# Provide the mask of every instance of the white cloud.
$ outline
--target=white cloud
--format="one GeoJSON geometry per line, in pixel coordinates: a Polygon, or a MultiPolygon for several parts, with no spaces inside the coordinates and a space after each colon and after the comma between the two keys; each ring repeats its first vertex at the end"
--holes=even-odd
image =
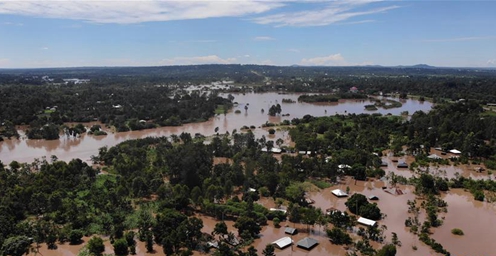
{"type": "Polygon", "coordinates": [[[287,49],[288,52],[300,53],[300,50],[298,49],[291,48],[293,49],[287,49]]]}
{"type": "Polygon", "coordinates": [[[487,40],[496,39],[496,36],[479,36],[477,37],[462,37],[454,38],[436,39],[430,39],[422,40],[422,42],[453,42],[466,41],[470,41],[487,40]]]}
{"type": "Polygon", "coordinates": [[[209,56],[187,57],[177,57],[166,59],[161,60],[158,64],[161,65],[185,65],[206,64],[230,64],[235,62],[237,60],[234,58],[229,58],[225,59],[221,58],[216,55],[207,55],[209,56]]]}
{"type": "Polygon", "coordinates": [[[166,1],[158,0],[125,1],[105,0],[97,1],[75,0],[45,1],[4,0],[0,2],[0,14],[12,14],[47,18],[70,19],[87,21],[97,23],[113,23],[126,24],[146,22],[195,19],[200,19],[218,17],[237,17],[252,14],[259,14],[285,5],[280,0],[272,1],[247,0],[225,1],[193,0],[170,0],[166,1]]]}
{"type": "MultiPolygon", "coordinates": [[[[311,26],[322,26],[337,23],[356,17],[386,12],[386,11],[398,8],[400,6],[393,5],[374,8],[367,8],[368,5],[377,2],[383,2],[380,0],[342,0],[329,3],[324,7],[313,10],[281,13],[260,17],[254,18],[253,21],[260,24],[272,24],[276,26],[294,26],[298,27],[311,26]]],[[[365,21],[355,21],[354,24],[369,22],[373,20],[367,20],[365,21]]],[[[353,22],[348,23],[353,25],[353,22]]]]}
{"type": "Polygon", "coordinates": [[[254,37],[253,40],[258,41],[271,41],[276,39],[268,36],[256,36],[258,37],[254,37]]]}
{"type": "Polygon", "coordinates": [[[301,62],[302,65],[317,66],[327,66],[342,65],[346,65],[346,63],[344,59],[340,53],[336,54],[322,57],[317,57],[306,59],[302,59],[301,62]]]}
{"type": "Polygon", "coordinates": [[[493,66],[491,65],[496,65],[496,59],[491,59],[487,61],[487,65],[493,66]]]}
{"type": "Polygon", "coordinates": [[[21,23],[5,22],[1,22],[3,23],[0,23],[1,25],[10,26],[22,26],[25,24],[21,23]]]}
{"type": "Polygon", "coordinates": [[[44,50],[48,50],[50,48],[46,47],[42,47],[39,49],[44,50]]]}
{"type": "Polygon", "coordinates": [[[248,58],[251,56],[247,54],[242,57],[248,58]]]}

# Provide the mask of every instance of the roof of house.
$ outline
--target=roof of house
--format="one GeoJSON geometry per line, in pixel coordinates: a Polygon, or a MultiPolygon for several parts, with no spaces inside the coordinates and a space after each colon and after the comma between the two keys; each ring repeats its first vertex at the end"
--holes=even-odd
{"type": "Polygon", "coordinates": [[[285,215],[287,212],[287,211],[283,209],[271,208],[268,210],[273,211],[279,211],[284,213],[285,215]]]}
{"type": "Polygon", "coordinates": [[[356,221],[360,224],[368,226],[375,226],[377,222],[366,218],[361,217],[356,221]]]}
{"type": "Polygon", "coordinates": [[[352,167],[350,166],[345,164],[342,164],[338,165],[339,170],[340,169],[344,169],[347,168],[348,169],[352,167]]]}
{"type": "Polygon", "coordinates": [[[371,195],[367,197],[369,198],[367,199],[372,200],[379,200],[378,196],[374,195],[371,195]]]}
{"type": "Polygon", "coordinates": [[[441,159],[441,157],[436,154],[432,154],[427,157],[430,159],[441,159]]]}
{"type": "Polygon", "coordinates": [[[384,166],[388,166],[388,163],[385,161],[381,161],[381,164],[379,165],[384,166]]]}
{"type": "Polygon", "coordinates": [[[297,246],[305,249],[309,250],[318,245],[318,241],[316,239],[308,237],[306,237],[298,241],[297,246]]]}
{"type": "Polygon", "coordinates": [[[216,241],[209,241],[211,242],[207,242],[207,246],[210,248],[219,248],[218,242],[216,241]]]}
{"type": "Polygon", "coordinates": [[[292,244],[293,242],[293,240],[289,237],[283,237],[271,243],[273,244],[280,249],[282,249],[292,244]]]}
{"type": "Polygon", "coordinates": [[[452,149],[448,151],[451,153],[456,154],[461,154],[462,152],[456,149],[452,149]]]}
{"type": "Polygon", "coordinates": [[[297,233],[297,229],[289,227],[286,227],[285,229],[285,233],[288,234],[289,234],[293,235],[297,233]]]}
{"type": "Polygon", "coordinates": [[[349,195],[344,191],[340,189],[335,189],[331,191],[332,194],[338,197],[345,197],[349,195]]]}
{"type": "MultiPolygon", "coordinates": [[[[282,149],[274,147],[272,147],[271,149],[270,147],[270,152],[273,153],[281,153],[282,151],[282,149]]],[[[266,152],[268,151],[267,148],[268,147],[265,147],[261,149],[262,152],[266,152]]]]}
{"type": "Polygon", "coordinates": [[[404,162],[400,162],[402,163],[398,163],[397,167],[403,168],[407,168],[408,166],[408,164],[404,162]]]}
{"type": "Polygon", "coordinates": [[[400,195],[404,194],[402,190],[398,188],[396,188],[392,187],[394,188],[384,189],[384,191],[393,195],[400,195]]]}

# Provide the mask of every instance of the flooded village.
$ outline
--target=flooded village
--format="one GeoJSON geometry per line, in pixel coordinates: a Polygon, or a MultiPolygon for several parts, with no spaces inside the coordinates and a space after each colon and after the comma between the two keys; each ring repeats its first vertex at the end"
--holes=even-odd
{"type": "MultiPolygon", "coordinates": [[[[13,161],[28,162],[35,158],[57,156],[59,160],[69,161],[74,158],[79,158],[90,163],[92,156],[98,154],[98,149],[104,146],[111,147],[127,140],[149,137],[169,136],[183,132],[206,135],[206,142],[211,144],[211,138],[217,134],[244,132],[243,127],[255,126],[252,131],[257,138],[265,137],[269,140],[283,139],[279,147],[293,148],[295,144],[291,139],[288,130],[293,127],[281,125],[283,121],[302,117],[306,115],[319,116],[379,113],[383,115],[398,115],[420,111],[428,112],[432,107],[432,102],[409,99],[402,101],[402,107],[391,109],[367,110],[363,107],[370,101],[352,100],[341,100],[337,103],[323,104],[306,103],[297,101],[299,94],[257,93],[233,94],[235,106],[225,114],[219,114],[205,122],[191,123],[176,127],[168,127],[116,133],[107,128],[102,128],[109,133],[104,136],[93,136],[85,133],[79,137],[62,136],[57,140],[29,140],[23,137],[0,142],[1,159],[5,164],[13,161]],[[281,103],[283,115],[269,116],[262,111],[277,103],[281,103]],[[266,123],[274,123],[275,133],[269,135],[266,123]],[[291,99],[294,103],[284,103],[283,99],[291,99]]],[[[340,176],[337,181],[322,181],[328,184],[328,188],[319,188],[311,183],[304,195],[311,205],[321,210],[324,215],[335,210],[353,215],[344,204],[350,196],[356,193],[363,194],[378,206],[382,211],[384,218],[372,224],[381,230],[384,240],[371,242],[371,246],[378,251],[384,244],[390,243],[394,233],[397,255],[432,255],[437,254],[404,225],[410,214],[408,202],[426,200],[415,192],[415,186],[391,180],[395,177],[401,177],[405,180],[417,176],[423,172],[449,179],[461,176],[474,179],[493,179],[493,174],[480,164],[462,164],[448,161],[456,158],[459,154],[447,153],[431,148],[431,156],[437,159],[447,159],[449,164],[432,164],[411,168],[415,161],[415,157],[409,154],[397,156],[388,150],[381,152],[381,169],[387,174],[381,178],[370,177],[365,180],[357,180],[350,176],[340,176]],[[341,190],[343,196],[333,194],[333,190],[341,190]]],[[[447,203],[446,212],[440,214],[443,224],[439,227],[431,229],[432,237],[454,255],[490,255],[496,249],[490,242],[496,223],[494,216],[496,209],[491,201],[477,202],[465,189],[451,189],[441,193],[440,197],[447,203]],[[461,228],[465,236],[458,236],[451,233],[452,228],[461,228]],[[467,217],[487,220],[483,222],[466,221],[467,217]],[[476,246],[481,242],[488,246],[476,246]]],[[[261,253],[267,244],[288,239],[286,244],[275,250],[275,255],[343,255],[353,252],[357,249],[332,243],[326,233],[329,225],[293,223],[287,219],[276,225],[270,220],[262,228],[259,236],[252,245],[261,253]],[[310,242],[310,248],[302,248],[304,243],[310,242]],[[288,228],[295,229],[294,233],[288,234],[288,228]]],[[[85,237],[80,245],[59,244],[57,250],[48,250],[45,244],[41,244],[36,253],[43,255],[77,255],[89,239],[85,237]]],[[[259,200],[255,202],[269,209],[276,209],[286,212],[288,201],[275,202],[274,198],[261,195],[259,200]]],[[[196,214],[203,222],[202,232],[209,234],[213,232],[218,219],[204,214],[196,214]]],[[[138,240],[136,250],[137,255],[165,255],[160,245],[155,245],[153,254],[146,253],[145,243],[138,240]]],[[[367,225],[359,224],[346,230],[353,239],[359,239],[360,227],[367,229],[367,225]]],[[[303,153],[304,158],[326,156],[322,155],[309,156],[304,152],[273,153],[275,158],[281,160],[281,155],[295,156],[303,153]]],[[[228,230],[236,234],[235,221],[225,220],[228,230]]],[[[112,246],[107,236],[105,240],[105,253],[113,253],[112,246]]],[[[221,164],[231,162],[230,158],[215,158],[213,164],[221,164]]],[[[86,123],[87,128],[98,123],[86,123]]],[[[420,214],[420,219],[426,219],[425,214],[420,214]]],[[[344,164],[342,168],[352,168],[344,164]]],[[[194,255],[204,254],[195,251],[194,255]]]]}

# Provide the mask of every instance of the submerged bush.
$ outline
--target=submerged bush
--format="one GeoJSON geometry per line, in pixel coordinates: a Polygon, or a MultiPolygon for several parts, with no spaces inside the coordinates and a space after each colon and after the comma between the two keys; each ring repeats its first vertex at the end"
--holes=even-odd
{"type": "Polygon", "coordinates": [[[451,230],[451,232],[452,234],[461,236],[465,234],[464,233],[461,229],[457,228],[455,228],[451,230]]]}

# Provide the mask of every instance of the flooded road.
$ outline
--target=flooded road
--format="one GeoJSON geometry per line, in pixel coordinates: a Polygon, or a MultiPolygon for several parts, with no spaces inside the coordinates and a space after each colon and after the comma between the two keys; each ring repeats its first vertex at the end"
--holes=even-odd
{"type": "MultiPolygon", "coordinates": [[[[260,94],[249,93],[245,94],[234,94],[234,101],[238,103],[226,116],[222,114],[212,118],[208,121],[199,123],[192,123],[177,127],[164,127],[153,129],[116,133],[110,133],[106,136],[83,135],[79,138],[69,138],[63,135],[60,139],[51,141],[39,140],[16,139],[0,142],[0,159],[5,165],[14,160],[21,162],[31,162],[36,158],[40,158],[44,156],[48,159],[53,155],[57,156],[60,160],[68,161],[74,158],[78,158],[89,162],[91,156],[98,154],[98,148],[105,146],[113,146],[126,140],[141,138],[149,136],[168,136],[185,132],[193,134],[198,133],[205,135],[212,135],[217,126],[220,133],[231,132],[235,129],[239,131],[242,126],[249,126],[253,125],[258,128],[253,131],[257,137],[268,135],[266,131],[257,127],[267,122],[279,123],[284,120],[290,120],[294,118],[300,118],[307,114],[315,116],[354,113],[378,113],[399,115],[402,111],[407,111],[411,114],[418,110],[428,112],[432,107],[432,103],[413,100],[405,100],[401,108],[389,109],[381,109],[374,111],[365,110],[364,105],[371,103],[367,100],[343,100],[338,103],[326,104],[313,104],[300,102],[292,103],[282,103],[282,99],[290,99],[296,102],[299,94],[288,94],[266,93],[260,94]],[[269,107],[277,103],[281,104],[283,114],[289,114],[289,116],[282,116],[272,117],[267,115],[269,107]],[[236,115],[236,110],[242,111],[236,115]],[[248,109],[244,110],[246,105],[248,109]]],[[[89,127],[92,124],[85,124],[89,127]]]]}

